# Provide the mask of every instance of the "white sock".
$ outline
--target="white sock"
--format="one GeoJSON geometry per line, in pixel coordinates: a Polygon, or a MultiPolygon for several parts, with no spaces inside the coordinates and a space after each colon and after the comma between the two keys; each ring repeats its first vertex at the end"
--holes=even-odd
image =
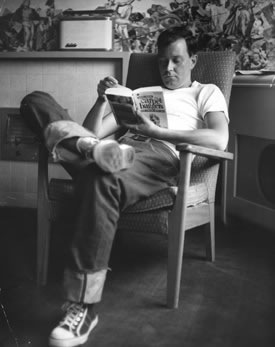
{"type": "Polygon", "coordinates": [[[95,138],[89,137],[81,137],[77,140],[76,145],[76,147],[80,154],[85,154],[85,157],[87,152],[91,152],[96,144],[100,141],[99,140],[95,138]]]}

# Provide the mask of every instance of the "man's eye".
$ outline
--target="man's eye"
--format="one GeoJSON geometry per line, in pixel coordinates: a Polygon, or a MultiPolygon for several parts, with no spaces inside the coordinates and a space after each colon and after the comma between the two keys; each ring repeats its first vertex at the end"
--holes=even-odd
{"type": "Polygon", "coordinates": [[[177,65],[182,63],[182,60],[180,59],[175,59],[174,61],[175,65],[176,63],[177,65]]]}

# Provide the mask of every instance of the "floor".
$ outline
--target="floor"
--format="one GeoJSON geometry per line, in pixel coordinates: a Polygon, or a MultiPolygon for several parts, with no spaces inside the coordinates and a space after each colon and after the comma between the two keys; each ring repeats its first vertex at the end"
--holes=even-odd
{"type": "MultiPolygon", "coordinates": [[[[216,251],[216,260],[213,264],[204,260],[203,234],[199,228],[187,233],[186,239],[179,310],[168,310],[165,305],[166,273],[166,240],[153,235],[147,236],[131,234],[120,235],[115,243],[110,263],[111,271],[109,271],[102,302],[98,305],[99,323],[84,346],[89,347],[256,347],[275,347],[275,233],[240,221],[234,221],[230,227],[224,228],[217,220],[216,251]]],[[[0,303],[0,347],[47,347],[47,336],[60,317],[62,304],[61,281],[66,249],[66,236],[71,229],[56,227],[53,239],[50,267],[50,278],[47,286],[39,289],[35,284],[35,230],[36,218],[34,210],[0,208],[0,215],[0,303]]]]}

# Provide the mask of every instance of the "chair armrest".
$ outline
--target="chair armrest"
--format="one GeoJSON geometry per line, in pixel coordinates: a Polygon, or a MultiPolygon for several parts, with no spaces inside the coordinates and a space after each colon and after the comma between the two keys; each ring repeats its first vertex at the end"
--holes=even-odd
{"type": "Polygon", "coordinates": [[[219,150],[217,150],[206,147],[185,143],[181,143],[181,144],[176,145],[176,149],[181,152],[188,152],[197,155],[205,157],[214,159],[227,160],[233,160],[233,156],[234,157],[232,153],[219,150]]]}

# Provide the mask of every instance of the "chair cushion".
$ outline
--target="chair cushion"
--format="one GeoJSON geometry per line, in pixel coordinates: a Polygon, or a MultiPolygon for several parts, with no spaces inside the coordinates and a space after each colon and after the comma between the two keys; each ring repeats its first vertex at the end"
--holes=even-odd
{"type": "MultiPolygon", "coordinates": [[[[148,198],[142,200],[136,203],[135,205],[131,206],[124,211],[126,213],[140,213],[167,208],[171,209],[175,201],[175,199],[178,189],[177,187],[169,187],[158,192],[148,198]]],[[[208,196],[206,185],[203,183],[202,183],[189,187],[188,196],[187,202],[188,206],[193,206],[203,202],[207,200],[208,196]]]]}
{"type": "Polygon", "coordinates": [[[167,235],[168,233],[168,221],[169,209],[161,209],[163,210],[150,211],[141,214],[139,213],[123,213],[118,223],[118,230],[121,232],[127,232],[146,233],[151,234],[153,233],[167,235]]]}
{"type": "MultiPolygon", "coordinates": [[[[118,224],[118,228],[120,231],[133,232],[154,233],[167,235],[168,231],[168,215],[171,210],[175,200],[177,191],[177,187],[171,187],[160,191],[150,197],[139,202],[125,210],[120,219],[118,224]]],[[[190,187],[187,202],[189,207],[200,204],[208,200],[208,194],[206,185],[202,183],[190,187]]]]}
{"type": "MultiPolygon", "coordinates": [[[[174,203],[178,188],[176,187],[169,187],[158,192],[148,198],[142,200],[131,206],[124,211],[126,213],[140,213],[159,210],[169,208],[171,209],[174,203]]],[[[73,199],[74,193],[74,184],[72,180],[58,179],[52,179],[49,186],[49,196],[50,200],[59,201],[69,200],[73,199]]],[[[188,193],[188,206],[193,206],[208,200],[208,193],[206,185],[204,183],[200,183],[196,185],[190,186],[188,193]]]]}
{"type": "Polygon", "coordinates": [[[74,181],[70,179],[51,179],[50,181],[49,188],[49,192],[48,192],[50,201],[51,200],[57,200],[55,201],[73,199],[74,195],[75,188],[74,181]]]}

